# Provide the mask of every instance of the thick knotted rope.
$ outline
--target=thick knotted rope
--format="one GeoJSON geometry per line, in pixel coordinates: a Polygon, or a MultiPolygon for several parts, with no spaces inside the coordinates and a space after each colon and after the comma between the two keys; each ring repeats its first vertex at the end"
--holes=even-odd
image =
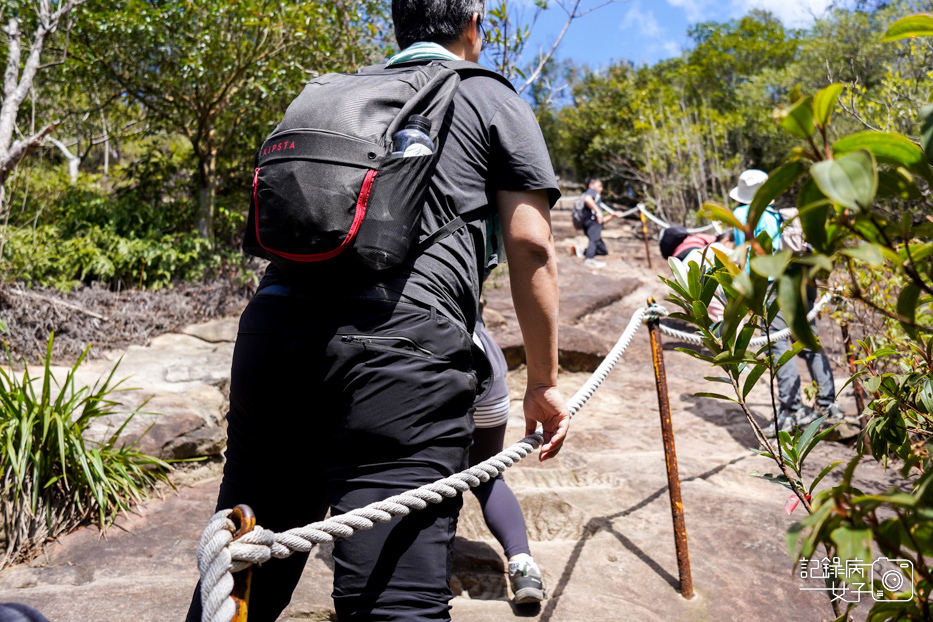
{"type": "MultiPolygon", "coordinates": [[[[701,334],[696,332],[688,332],[682,331],[660,324],[660,328],[662,333],[670,337],[696,345],[703,345],[703,338],[701,334]]],[[[811,321],[822,311],[823,307],[833,300],[834,296],[832,293],[825,293],[814,306],[808,314],[807,319],[811,321]]],[[[781,339],[789,337],[791,333],[789,328],[785,328],[770,335],[771,342],[775,342],[781,339]]],[[[757,348],[765,345],[768,341],[768,336],[764,335],[751,340],[749,346],[753,348],[757,348]]]]}
{"type": "Polygon", "coordinates": [[[642,323],[648,319],[649,309],[637,309],[633,315],[628,325],[613,348],[591,376],[567,403],[571,416],[575,415],[595,392],[606,378],[611,370],[624,354],[642,323]]]}
{"type": "Polygon", "coordinates": [[[329,542],[338,537],[348,537],[357,531],[371,529],[377,523],[387,523],[395,517],[408,515],[413,509],[424,509],[429,503],[436,504],[489,480],[521,460],[543,443],[542,434],[535,433],[475,466],[454,475],[352,511],[301,527],[278,533],[257,526],[250,532],[233,541],[235,526],[229,516],[232,510],[221,510],[211,518],[202,536],[197,553],[198,565],[201,577],[202,622],[230,622],[235,612],[235,604],[231,596],[233,585],[232,573],[242,570],[252,564],[262,563],[272,558],[286,558],[296,552],[309,552],[315,544],[329,542]]]}
{"type": "MultiPolygon", "coordinates": [[[[636,208],[647,218],[663,229],[666,229],[673,226],[662,220],[647,210],[643,203],[636,204],[636,208]]],[[[714,223],[703,227],[691,228],[686,229],[688,233],[692,234],[706,231],[711,229],[715,229],[714,223]]]]}

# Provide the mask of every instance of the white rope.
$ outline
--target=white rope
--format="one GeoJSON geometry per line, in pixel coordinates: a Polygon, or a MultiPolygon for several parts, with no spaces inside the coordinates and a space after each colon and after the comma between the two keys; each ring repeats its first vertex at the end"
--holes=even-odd
{"type": "MultiPolygon", "coordinates": [[[[662,220],[647,210],[644,205],[644,204],[640,203],[635,206],[647,218],[663,229],[673,226],[662,220]]],[[[711,224],[702,227],[685,229],[690,234],[703,232],[715,228],[715,224],[711,224]]]]}
{"type": "Polygon", "coordinates": [[[628,325],[613,348],[591,376],[567,403],[571,416],[575,415],[595,392],[606,378],[613,367],[619,361],[631,342],[635,334],[648,315],[648,309],[640,308],[634,313],[628,325]]]}
{"type": "Polygon", "coordinates": [[[543,435],[535,433],[479,464],[454,475],[352,511],[301,527],[278,533],[257,526],[250,532],[233,541],[235,526],[229,516],[232,510],[222,510],[211,518],[202,536],[197,553],[198,565],[201,577],[202,622],[230,622],[235,612],[235,604],[231,596],[234,581],[231,573],[241,571],[252,564],[262,563],[272,558],[287,558],[295,552],[309,552],[315,544],[332,541],[335,537],[348,537],[357,531],[371,529],[375,524],[388,522],[397,516],[405,516],[413,509],[424,509],[429,503],[436,504],[489,480],[516,463],[543,444],[543,435]]]}
{"type": "MultiPolygon", "coordinates": [[[[660,324],[659,325],[661,332],[670,337],[696,345],[703,345],[703,338],[701,334],[696,332],[688,332],[682,331],[660,324]]],[[[821,311],[825,305],[829,303],[835,297],[830,293],[825,293],[807,315],[808,322],[814,320],[821,311]]],[[[771,342],[775,342],[782,339],[789,337],[791,333],[789,328],[785,328],[770,335],[771,342]]],[[[753,339],[749,343],[749,347],[756,348],[763,346],[768,342],[767,334],[753,339]]]]}

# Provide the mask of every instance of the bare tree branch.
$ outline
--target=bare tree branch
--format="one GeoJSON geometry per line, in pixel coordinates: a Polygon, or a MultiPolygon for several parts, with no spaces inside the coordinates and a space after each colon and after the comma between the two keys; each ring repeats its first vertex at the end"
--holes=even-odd
{"type": "Polygon", "coordinates": [[[13,135],[16,130],[16,120],[21,106],[32,89],[36,75],[42,69],[41,56],[49,39],[56,31],[62,18],[75,8],[83,4],[87,0],[61,0],[53,12],[51,0],[38,0],[35,10],[39,20],[25,62],[22,61],[22,33],[20,29],[20,21],[16,18],[11,18],[3,30],[8,40],[7,60],[4,74],[3,99],[0,109],[0,185],[4,184],[10,173],[26,155],[40,146],[57,124],[51,123],[29,137],[13,143],[13,135]]]}

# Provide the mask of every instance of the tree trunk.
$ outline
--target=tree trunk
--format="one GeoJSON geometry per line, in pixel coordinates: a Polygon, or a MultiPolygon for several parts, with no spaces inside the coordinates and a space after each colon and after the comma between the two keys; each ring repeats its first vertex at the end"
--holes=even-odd
{"type": "Polygon", "coordinates": [[[199,161],[200,183],[198,196],[199,204],[198,232],[201,238],[213,239],[213,221],[216,197],[216,175],[217,153],[211,149],[206,156],[199,161]]]}

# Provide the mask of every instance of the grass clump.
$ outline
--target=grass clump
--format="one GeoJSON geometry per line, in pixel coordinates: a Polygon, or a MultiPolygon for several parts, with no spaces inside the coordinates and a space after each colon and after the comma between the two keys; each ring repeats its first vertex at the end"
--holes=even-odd
{"type": "Polygon", "coordinates": [[[0,567],[34,556],[46,541],[68,532],[86,521],[95,520],[105,529],[119,513],[148,498],[155,484],[161,481],[167,482],[168,464],[123,442],[119,437],[138,410],[134,410],[118,428],[108,432],[100,443],[85,439],[84,434],[95,420],[117,414],[113,393],[120,391],[123,380],[113,382],[119,360],[106,378],[90,387],[76,387],[75,373],[91,347],[85,350],[60,384],[52,374],[51,361],[54,336],[49,336],[41,376],[32,377],[27,367],[21,376],[11,369],[0,369],[0,514],[6,542],[0,554],[0,567]]]}

